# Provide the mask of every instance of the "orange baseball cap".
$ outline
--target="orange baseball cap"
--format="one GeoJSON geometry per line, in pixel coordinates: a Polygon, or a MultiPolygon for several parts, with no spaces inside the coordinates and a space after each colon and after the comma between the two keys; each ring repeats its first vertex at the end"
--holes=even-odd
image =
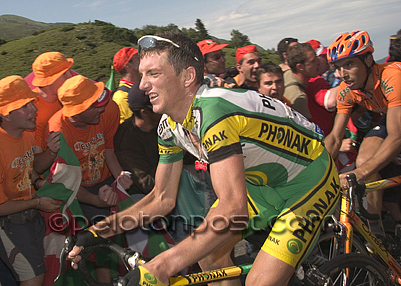
{"type": "Polygon", "coordinates": [[[25,80],[20,76],[16,75],[12,75],[4,78],[0,80],[0,116],[4,116],[8,115],[11,111],[16,110],[22,107],[26,104],[35,99],[38,95],[38,93],[32,91],[29,87],[25,80]]]}
{"type": "Polygon", "coordinates": [[[32,79],[32,84],[36,86],[41,87],[47,86],[51,84],[55,81],[63,74],[73,66],[74,60],[71,58],[67,58],[59,52],[47,52],[38,56],[35,60],[32,65],[32,69],[35,76],[33,80],[32,79]]]}
{"type": "Polygon", "coordinates": [[[318,40],[313,39],[305,42],[308,43],[309,43],[315,51],[317,56],[322,55],[326,55],[327,53],[327,47],[323,46],[318,40]]]}
{"type": "Polygon", "coordinates": [[[197,44],[203,56],[208,53],[209,53],[220,50],[228,45],[229,44],[218,44],[210,39],[206,39],[204,40],[197,43],[197,44]]]}
{"type": "Polygon", "coordinates": [[[236,60],[238,64],[240,60],[241,60],[243,56],[249,53],[255,52],[259,52],[258,51],[254,45],[247,45],[249,46],[242,47],[237,49],[236,52],[236,60]]]}
{"type": "Polygon", "coordinates": [[[66,80],[62,86],[58,90],[58,97],[63,106],[63,115],[69,117],[79,114],[86,110],[91,106],[99,107],[103,106],[107,104],[110,98],[111,93],[109,89],[105,88],[105,84],[101,82],[94,83],[89,79],[81,75],[77,75],[66,80]]]}
{"type": "Polygon", "coordinates": [[[130,47],[125,47],[118,51],[114,56],[113,61],[113,65],[116,71],[119,72],[123,69],[125,65],[129,62],[133,55],[137,54],[138,52],[138,50],[130,47]]]}

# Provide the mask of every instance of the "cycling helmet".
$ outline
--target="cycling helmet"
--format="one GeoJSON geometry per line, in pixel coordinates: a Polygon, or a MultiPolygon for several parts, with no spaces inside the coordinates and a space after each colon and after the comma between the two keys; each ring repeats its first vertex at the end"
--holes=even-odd
{"type": "Polygon", "coordinates": [[[373,53],[374,51],[373,45],[370,39],[369,34],[365,31],[354,31],[350,33],[344,33],[337,38],[328,48],[327,58],[329,62],[334,62],[342,59],[356,57],[365,54],[369,52],[373,53]]]}

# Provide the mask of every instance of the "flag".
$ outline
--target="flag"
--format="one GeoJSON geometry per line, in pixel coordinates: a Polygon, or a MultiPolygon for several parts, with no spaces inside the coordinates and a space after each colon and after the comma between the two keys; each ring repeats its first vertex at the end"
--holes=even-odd
{"type": "MultiPolygon", "coordinates": [[[[133,250],[139,252],[144,256],[149,257],[153,257],[157,255],[171,247],[176,244],[172,238],[164,228],[160,222],[155,222],[156,229],[150,227],[146,228],[141,228],[126,232],[125,237],[127,246],[133,250]]],[[[136,202],[132,199],[129,195],[120,185],[117,178],[112,185],[113,190],[117,193],[117,205],[111,209],[112,213],[118,212],[128,208],[136,202]]],[[[130,175],[129,171],[124,173],[129,176],[130,175]]],[[[123,243],[121,239],[119,243],[123,243]]],[[[116,243],[118,241],[112,240],[116,243]]]]}
{"type": "MultiPolygon", "coordinates": [[[[38,190],[36,194],[39,197],[50,197],[60,201],[60,209],[52,213],[41,212],[46,224],[46,231],[44,239],[45,261],[47,271],[43,285],[53,285],[53,280],[57,276],[60,266],[60,253],[67,235],[75,235],[76,232],[86,227],[87,225],[76,197],[81,182],[82,176],[79,162],[75,154],[69,147],[63,135],[60,132],[60,149],[56,159],[49,170],[45,174],[46,182],[43,187],[38,190]]],[[[77,271],[69,269],[54,285],[86,285],[77,271]]]]}
{"type": "Polygon", "coordinates": [[[115,85],[114,72],[114,67],[112,64],[111,69],[110,77],[109,79],[105,85],[105,87],[111,90],[111,91],[115,91],[116,87],[115,85]]]}

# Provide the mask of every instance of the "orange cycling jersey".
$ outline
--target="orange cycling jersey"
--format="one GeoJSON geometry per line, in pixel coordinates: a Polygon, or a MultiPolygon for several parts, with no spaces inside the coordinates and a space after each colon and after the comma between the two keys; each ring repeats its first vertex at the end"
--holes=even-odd
{"type": "Polygon", "coordinates": [[[364,93],[358,90],[352,90],[346,86],[345,82],[341,82],[337,96],[337,113],[351,114],[353,106],[357,104],[377,113],[386,113],[388,108],[397,106],[401,106],[401,62],[392,62],[394,63],[378,64],[374,64],[372,71],[373,79],[375,83],[373,93],[376,102],[370,98],[364,93]]]}

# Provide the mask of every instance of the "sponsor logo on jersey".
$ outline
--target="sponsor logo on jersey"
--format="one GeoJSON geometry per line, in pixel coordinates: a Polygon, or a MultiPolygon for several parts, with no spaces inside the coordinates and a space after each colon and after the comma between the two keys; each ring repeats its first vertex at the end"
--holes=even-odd
{"type": "Polygon", "coordinates": [[[302,242],[297,239],[290,239],[287,243],[287,248],[290,252],[294,254],[298,254],[302,251],[303,247],[302,242]]]}
{"type": "Polygon", "coordinates": [[[336,182],[335,177],[332,177],[332,181],[329,185],[328,183],[326,191],[321,193],[320,197],[315,197],[315,203],[308,208],[303,215],[301,213],[301,220],[298,221],[298,227],[293,231],[293,235],[305,244],[308,240],[304,237],[308,234],[312,234],[314,230],[317,226],[316,221],[321,221],[327,213],[329,209],[337,198],[339,194],[340,187],[338,183],[336,182]]]}

